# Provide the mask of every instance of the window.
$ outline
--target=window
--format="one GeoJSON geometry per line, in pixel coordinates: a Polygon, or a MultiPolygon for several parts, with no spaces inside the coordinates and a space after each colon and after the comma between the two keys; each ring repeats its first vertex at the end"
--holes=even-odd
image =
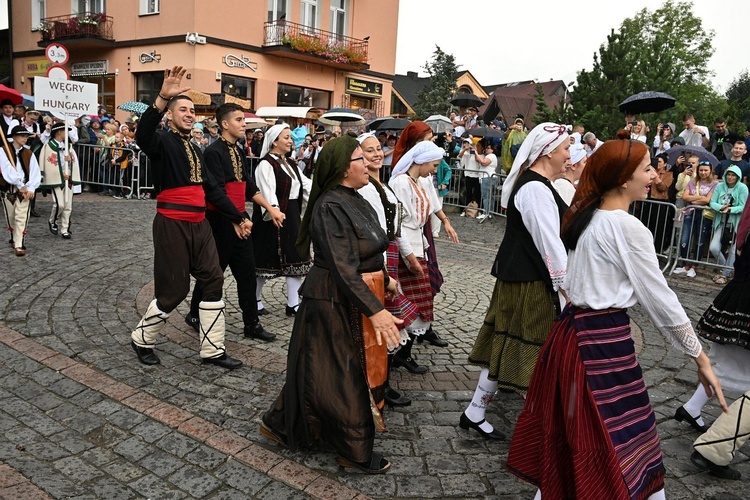
{"type": "Polygon", "coordinates": [[[139,15],[159,14],[159,0],[140,0],[140,8],[139,15]]]}
{"type": "Polygon", "coordinates": [[[268,22],[272,22],[278,20],[282,18],[286,19],[288,12],[288,0],[268,0],[268,22]]]}
{"type": "Polygon", "coordinates": [[[106,0],[71,0],[71,8],[72,14],[80,14],[88,12],[93,13],[106,13],[106,0]]]}
{"type": "Polygon", "coordinates": [[[301,0],[301,15],[300,24],[306,27],[313,28],[318,28],[318,0],[301,0]]]}
{"type": "Polygon", "coordinates": [[[306,106],[326,109],[330,109],[331,93],[327,91],[312,89],[286,84],[278,84],[277,91],[277,106],[306,106]]]}
{"type": "Polygon", "coordinates": [[[254,87],[255,81],[251,79],[230,75],[226,75],[222,73],[221,88],[222,92],[239,98],[249,100],[251,103],[251,110],[253,107],[254,87]]]}
{"type": "Polygon", "coordinates": [[[330,31],[341,37],[347,34],[347,25],[346,27],[347,17],[346,13],[348,0],[331,0],[330,7],[330,31]]]}
{"type": "Polygon", "coordinates": [[[114,113],[116,107],[115,92],[115,74],[106,74],[108,75],[94,76],[82,76],[76,77],[77,81],[92,83],[96,83],[98,86],[98,102],[107,109],[107,113],[114,113]]]}
{"type": "Polygon", "coordinates": [[[42,19],[46,18],[46,0],[31,0],[31,28],[34,32],[40,25],[42,19]]]}
{"type": "Polygon", "coordinates": [[[155,101],[163,83],[164,74],[163,71],[155,71],[157,72],[136,73],[136,100],[140,102],[145,102],[150,104],[155,101]]]}

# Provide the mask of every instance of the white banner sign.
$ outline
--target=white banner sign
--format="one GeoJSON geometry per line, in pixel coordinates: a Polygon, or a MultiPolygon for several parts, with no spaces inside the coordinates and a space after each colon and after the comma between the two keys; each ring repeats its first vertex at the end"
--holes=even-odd
{"type": "Polygon", "coordinates": [[[34,85],[35,109],[45,111],[53,111],[75,115],[97,115],[98,84],[88,83],[69,80],[55,80],[43,77],[34,77],[34,85]]]}

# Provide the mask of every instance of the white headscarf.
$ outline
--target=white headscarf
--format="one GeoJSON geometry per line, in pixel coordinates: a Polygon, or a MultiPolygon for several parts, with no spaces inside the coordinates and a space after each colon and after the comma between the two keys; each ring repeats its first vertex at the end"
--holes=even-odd
{"type": "Polygon", "coordinates": [[[367,132],[360,134],[357,138],[357,139],[360,144],[361,145],[366,139],[371,137],[377,139],[377,136],[372,132],[367,132]]]}
{"type": "Polygon", "coordinates": [[[284,123],[282,124],[274,125],[268,129],[265,135],[260,156],[262,158],[266,156],[272,147],[273,143],[278,137],[284,129],[290,128],[288,124],[284,123]]]}
{"type": "Polygon", "coordinates": [[[530,132],[522,144],[515,158],[510,172],[502,186],[501,199],[501,204],[503,208],[507,208],[514,186],[522,172],[533,165],[539,157],[547,154],[552,151],[564,141],[569,141],[569,135],[567,134],[565,126],[549,122],[545,122],[538,125],[530,132]]]}
{"type": "Polygon", "coordinates": [[[583,159],[586,155],[586,153],[583,145],[580,142],[572,144],[569,151],[571,156],[571,165],[575,165],[583,159]]]}
{"type": "Polygon", "coordinates": [[[430,141],[421,141],[405,153],[398,161],[391,174],[391,179],[399,175],[406,173],[413,164],[421,164],[442,159],[444,155],[445,151],[430,141]]]}

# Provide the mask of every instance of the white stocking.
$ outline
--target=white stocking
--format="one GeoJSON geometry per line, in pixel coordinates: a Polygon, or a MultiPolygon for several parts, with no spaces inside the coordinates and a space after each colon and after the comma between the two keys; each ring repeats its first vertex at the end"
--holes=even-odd
{"type": "Polygon", "coordinates": [[[703,386],[699,384],[694,394],[688,402],[683,405],[687,412],[696,419],[697,424],[703,426],[704,424],[701,414],[702,409],[709,400],[711,398],[705,394],[706,392],[703,386]]]}
{"type": "Polygon", "coordinates": [[[258,310],[264,309],[264,304],[263,306],[261,295],[262,297],[262,291],[263,287],[267,280],[266,278],[262,278],[258,277],[256,280],[256,306],[258,310]]]}
{"type": "Polygon", "coordinates": [[[541,491],[542,490],[538,489],[535,495],[534,500],[541,500],[542,498],[541,491]]]}
{"type": "MultiPolygon", "coordinates": [[[[469,406],[465,411],[466,416],[473,422],[476,423],[485,419],[486,409],[498,388],[498,383],[488,379],[489,370],[485,367],[481,372],[477,386],[471,402],[469,406]]],[[[494,427],[485,420],[479,427],[487,433],[493,432],[494,427]]]]}
{"type": "Polygon", "coordinates": [[[295,308],[299,305],[299,290],[302,284],[302,279],[298,277],[286,277],[287,291],[287,306],[295,308]]]}

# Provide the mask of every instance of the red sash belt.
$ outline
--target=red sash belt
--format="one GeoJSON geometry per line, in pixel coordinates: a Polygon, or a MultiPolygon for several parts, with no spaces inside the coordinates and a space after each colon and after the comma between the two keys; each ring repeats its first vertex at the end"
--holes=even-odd
{"type": "MultiPolygon", "coordinates": [[[[226,192],[228,197],[240,212],[244,213],[246,209],[245,207],[246,185],[246,181],[234,181],[232,182],[227,182],[225,185],[226,192]]],[[[217,211],[217,209],[212,203],[207,203],[207,210],[217,211]]]]}
{"type": "Polygon", "coordinates": [[[160,192],[157,197],[157,212],[166,217],[171,219],[189,222],[200,222],[205,219],[205,196],[202,185],[192,185],[183,187],[168,189],[160,192]]]}

